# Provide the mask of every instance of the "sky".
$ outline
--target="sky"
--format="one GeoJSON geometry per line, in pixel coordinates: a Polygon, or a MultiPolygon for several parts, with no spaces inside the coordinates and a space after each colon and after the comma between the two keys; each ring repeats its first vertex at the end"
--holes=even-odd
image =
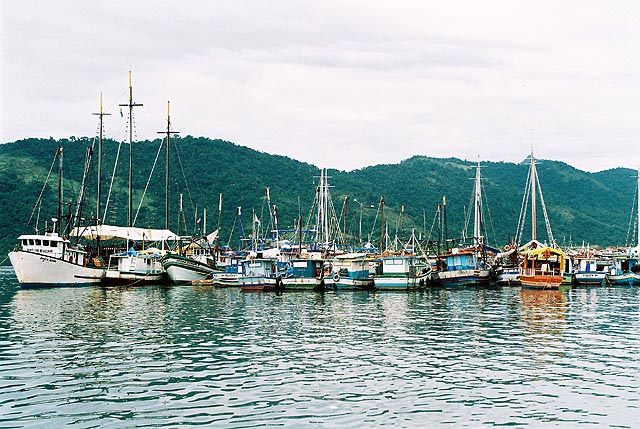
{"type": "Polygon", "coordinates": [[[520,162],[533,150],[536,158],[559,160],[582,170],[595,172],[618,167],[640,167],[640,1],[541,0],[467,1],[288,0],[252,1],[187,0],[33,1],[0,2],[1,30],[0,143],[32,137],[96,136],[101,92],[105,112],[105,136],[118,140],[128,139],[118,105],[128,103],[128,74],[131,69],[134,101],[144,105],[135,109],[136,139],[153,139],[166,127],[167,101],[171,102],[171,127],[182,134],[224,139],[251,148],[324,167],[350,171],[372,165],[396,163],[416,155],[486,161],[520,162]]]}

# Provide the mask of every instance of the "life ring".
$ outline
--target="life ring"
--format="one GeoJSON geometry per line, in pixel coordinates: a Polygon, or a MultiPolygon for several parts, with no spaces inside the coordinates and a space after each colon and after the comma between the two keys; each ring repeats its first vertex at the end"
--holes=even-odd
{"type": "Polygon", "coordinates": [[[333,278],[333,281],[337,283],[338,282],[340,281],[340,275],[337,273],[335,273],[332,278],[333,278]]]}
{"type": "Polygon", "coordinates": [[[321,272],[320,268],[316,268],[315,272],[315,276],[318,277],[320,276],[321,272]]]}

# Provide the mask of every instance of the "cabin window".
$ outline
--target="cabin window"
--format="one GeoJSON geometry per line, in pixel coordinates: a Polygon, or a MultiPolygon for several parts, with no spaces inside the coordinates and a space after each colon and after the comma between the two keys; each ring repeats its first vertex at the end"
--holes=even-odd
{"type": "Polygon", "coordinates": [[[28,245],[28,241],[27,239],[23,239],[22,242],[23,246],[24,246],[28,245]]]}
{"type": "Polygon", "coordinates": [[[34,241],[33,239],[29,239],[29,245],[33,246],[34,245],[34,241]]]}
{"type": "Polygon", "coordinates": [[[42,242],[43,246],[49,246],[49,240],[43,240],[42,242]]]}
{"type": "Polygon", "coordinates": [[[53,248],[57,247],[57,242],[53,241],[50,241],[50,247],[55,247],[53,248]]]}
{"type": "Polygon", "coordinates": [[[35,245],[39,246],[41,245],[41,241],[40,239],[36,239],[35,241],[35,245]]]}

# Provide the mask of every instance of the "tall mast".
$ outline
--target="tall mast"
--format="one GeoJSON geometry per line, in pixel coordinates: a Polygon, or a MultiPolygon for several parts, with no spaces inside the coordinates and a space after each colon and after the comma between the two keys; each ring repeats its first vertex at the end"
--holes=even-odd
{"type": "Polygon", "coordinates": [[[96,219],[99,221],[101,218],[100,214],[101,210],[101,177],[102,155],[103,131],[103,117],[111,113],[103,113],[103,104],[102,91],[100,94],[100,108],[98,113],[93,113],[93,115],[99,116],[99,124],[100,122],[99,130],[98,153],[97,181],[97,194],[96,215],[96,219]]]}
{"type": "Polygon", "coordinates": [[[58,223],[58,232],[62,237],[62,212],[63,190],[63,147],[59,145],[58,150],[59,159],[58,178],[58,207],[57,211],[58,223]]]}
{"type": "Polygon", "coordinates": [[[223,195],[224,194],[220,193],[219,196],[218,214],[217,227],[218,235],[216,240],[219,241],[220,233],[221,214],[222,212],[222,201],[223,195]]]}
{"type": "Polygon", "coordinates": [[[535,161],[532,150],[530,158],[530,166],[531,172],[530,177],[531,183],[530,183],[532,219],[532,240],[537,240],[536,227],[536,186],[537,174],[535,165],[535,161]]]}
{"type": "Polygon", "coordinates": [[[447,223],[446,204],[446,196],[443,196],[442,199],[442,214],[441,212],[443,228],[442,229],[444,249],[445,253],[449,251],[447,242],[448,238],[448,227],[447,223]]]}
{"type": "Polygon", "coordinates": [[[476,172],[475,185],[474,217],[474,238],[478,244],[483,244],[483,240],[481,228],[482,224],[482,205],[481,184],[480,161],[478,160],[476,172]]]}
{"type": "Polygon", "coordinates": [[[381,252],[385,252],[385,226],[384,211],[385,203],[384,196],[381,196],[381,202],[380,200],[381,208],[381,246],[380,248],[381,252]]]}
{"type": "Polygon", "coordinates": [[[132,191],[132,171],[133,153],[132,149],[133,145],[133,107],[143,106],[143,104],[134,103],[133,101],[132,82],[131,71],[129,71],[129,104],[120,104],[119,106],[129,108],[129,162],[128,185],[128,226],[133,226],[133,214],[132,191]]]}
{"type": "Polygon", "coordinates": [[[156,132],[159,134],[166,134],[166,148],[165,161],[166,165],[165,172],[165,191],[166,195],[165,212],[165,229],[170,229],[170,193],[169,188],[170,166],[169,160],[170,156],[170,140],[171,134],[177,134],[180,132],[171,130],[170,111],[170,100],[167,103],[167,123],[166,130],[156,132]]]}

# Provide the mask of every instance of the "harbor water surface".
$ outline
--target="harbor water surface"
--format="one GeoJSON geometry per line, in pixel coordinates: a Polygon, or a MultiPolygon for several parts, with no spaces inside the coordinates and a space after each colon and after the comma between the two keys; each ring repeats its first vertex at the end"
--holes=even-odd
{"type": "Polygon", "coordinates": [[[20,289],[11,268],[0,268],[0,428],[35,427],[122,428],[141,427],[413,427],[640,427],[640,290],[636,288],[577,288],[558,291],[529,291],[514,287],[450,289],[431,289],[406,293],[355,292],[243,293],[239,290],[191,286],[89,287],[49,289],[20,289]]]}

